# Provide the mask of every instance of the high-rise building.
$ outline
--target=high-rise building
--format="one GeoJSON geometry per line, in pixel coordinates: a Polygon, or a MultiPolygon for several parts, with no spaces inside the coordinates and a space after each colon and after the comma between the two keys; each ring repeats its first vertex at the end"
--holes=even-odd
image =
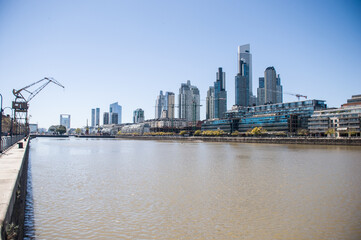
{"type": "Polygon", "coordinates": [[[95,114],[95,109],[92,109],[91,112],[91,127],[95,127],[95,122],[96,116],[95,118],[96,112],[95,114]]]}
{"type": "Polygon", "coordinates": [[[250,52],[250,44],[246,44],[238,47],[238,73],[235,78],[235,104],[241,106],[248,106],[252,105],[251,95],[253,97],[252,90],[252,56],[250,52]]]}
{"type": "Polygon", "coordinates": [[[144,122],[144,110],[143,110],[140,108],[136,109],[133,113],[133,123],[140,123],[144,122]]]}
{"type": "Polygon", "coordinates": [[[200,96],[199,91],[197,87],[191,85],[190,80],[188,80],[187,83],[183,83],[181,84],[181,88],[179,90],[179,118],[186,119],[186,121],[192,122],[199,121],[200,119],[200,96]]]}
{"type": "Polygon", "coordinates": [[[259,78],[259,87],[257,90],[257,104],[260,105],[269,104],[282,103],[283,101],[283,91],[281,83],[280,75],[278,74],[277,76],[275,68],[273,66],[271,67],[267,67],[264,73],[264,77],[263,78],[259,78]]]}
{"type": "Polygon", "coordinates": [[[104,112],[103,115],[103,125],[105,125],[109,124],[109,119],[110,115],[109,117],[109,112],[104,112]]]}
{"type": "Polygon", "coordinates": [[[207,92],[206,105],[206,119],[221,118],[222,118],[224,114],[227,110],[227,93],[225,89],[225,74],[222,70],[222,68],[219,68],[217,73],[216,74],[216,81],[214,82],[214,86],[211,86],[207,92]]]}
{"type": "Polygon", "coordinates": [[[215,94],[214,90],[214,86],[210,86],[208,92],[207,90],[206,105],[206,119],[211,119],[215,118],[214,110],[215,94]]]}
{"type": "Polygon", "coordinates": [[[160,93],[157,97],[155,105],[155,119],[164,118],[174,118],[175,96],[173,92],[166,92],[164,96],[163,93],[163,91],[160,91],[160,93]]]}
{"type": "Polygon", "coordinates": [[[214,107],[214,112],[215,118],[222,118],[224,114],[227,110],[227,93],[225,89],[225,72],[222,71],[222,68],[219,68],[217,73],[216,76],[216,80],[214,84],[215,97],[214,102],[215,100],[214,107]]]}
{"type": "Polygon", "coordinates": [[[121,124],[122,120],[122,106],[118,105],[118,102],[114,102],[116,103],[110,104],[109,110],[110,116],[111,121],[110,124],[121,124]],[[116,118],[115,115],[113,113],[116,113],[116,118]]]}
{"type": "Polygon", "coordinates": [[[235,80],[235,91],[236,89],[235,96],[235,104],[239,106],[250,106],[250,104],[249,84],[248,69],[248,67],[246,63],[241,60],[241,72],[236,75],[235,80]]]}
{"type": "Polygon", "coordinates": [[[119,120],[119,118],[118,113],[114,112],[113,111],[110,115],[111,119],[109,120],[111,120],[111,124],[118,124],[119,120]]]}
{"type": "Polygon", "coordinates": [[[67,128],[65,129],[70,129],[70,118],[71,118],[69,114],[60,114],[60,125],[64,126],[67,128]]]}
{"type": "Polygon", "coordinates": [[[100,124],[100,108],[96,108],[96,117],[95,121],[97,122],[95,122],[96,126],[99,126],[100,124]]]}
{"type": "Polygon", "coordinates": [[[264,105],[265,103],[265,94],[264,81],[264,77],[259,77],[259,88],[257,88],[257,105],[264,105]]]}
{"type": "Polygon", "coordinates": [[[160,91],[160,93],[157,97],[155,105],[155,119],[157,119],[161,118],[162,111],[164,110],[165,104],[165,95],[163,95],[163,91],[160,91]]]}
{"type": "Polygon", "coordinates": [[[164,110],[166,110],[166,117],[170,119],[173,119],[174,117],[175,98],[175,94],[172,92],[166,92],[165,97],[165,101],[164,110]]]}

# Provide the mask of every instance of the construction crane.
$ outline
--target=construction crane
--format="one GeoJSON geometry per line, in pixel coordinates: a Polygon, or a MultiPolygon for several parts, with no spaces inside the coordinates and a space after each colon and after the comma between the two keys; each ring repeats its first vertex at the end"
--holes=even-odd
{"type": "MultiPolygon", "coordinates": [[[[12,102],[12,107],[14,111],[14,120],[19,122],[18,126],[21,127],[21,122],[25,122],[25,134],[28,134],[29,130],[28,117],[28,112],[29,104],[28,106],[29,101],[33,99],[36,95],[50,83],[53,83],[63,88],[66,88],[56,80],[53,78],[51,78],[46,77],[42,79],[29,85],[18,90],[13,89],[13,93],[15,97],[15,101],[12,102]],[[29,89],[32,87],[39,84],[41,84],[39,87],[32,91],[29,89]],[[25,93],[29,94],[28,96],[24,96],[26,95],[25,93]]],[[[18,132],[19,134],[20,132],[20,128],[18,132]]]]}
{"type": "Polygon", "coordinates": [[[301,95],[302,94],[297,94],[286,92],[283,93],[285,94],[292,95],[297,97],[299,102],[300,98],[301,97],[302,97],[306,99],[307,99],[307,96],[301,95]]]}
{"type": "Polygon", "coordinates": [[[303,98],[307,99],[307,96],[299,94],[292,93],[288,92],[277,91],[275,90],[268,89],[264,91],[269,91],[277,93],[285,94],[295,96],[298,98],[298,102],[302,96],[303,98]]]}

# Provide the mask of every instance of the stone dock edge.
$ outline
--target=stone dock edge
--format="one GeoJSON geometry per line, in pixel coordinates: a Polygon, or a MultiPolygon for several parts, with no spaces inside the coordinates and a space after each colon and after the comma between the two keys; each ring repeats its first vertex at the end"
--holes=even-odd
{"type": "Polygon", "coordinates": [[[23,239],[24,230],[25,207],[27,188],[28,161],[30,140],[25,138],[15,144],[0,155],[0,216],[1,236],[1,240],[16,239],[23,239]],[[21,148],[18,146],[20,145],[24,146],[21,148]]]}
{"type": "Polygon", "coordinates": [[[324,138],[302,137],[279,137],[275,138],[265,137],[214,137],[194,136],[190,137],[174,136],[116,136],[116,138],[123,139],[146,140],[167,140],[190,141],[218,142],[250,143],[278,144],[298,144],[321,145],[338,145],[357,146],[361,146],[361,138],[324,138]]]}

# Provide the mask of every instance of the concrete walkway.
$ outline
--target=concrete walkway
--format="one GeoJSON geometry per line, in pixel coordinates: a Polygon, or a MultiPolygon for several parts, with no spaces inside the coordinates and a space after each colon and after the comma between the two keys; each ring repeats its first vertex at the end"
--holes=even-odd
{"type": "Polygon", "coordinates": [[[15,201],[16,191],[23,165],[23,161],[24,157],[27,147],[28,141],[20,140],[23,144],[23,148],[19,148],[17,143],[14,145],[0,155],[0,224],[2,230],[5,222],[10,220],[12,214],[13,208],[15,201]]]}

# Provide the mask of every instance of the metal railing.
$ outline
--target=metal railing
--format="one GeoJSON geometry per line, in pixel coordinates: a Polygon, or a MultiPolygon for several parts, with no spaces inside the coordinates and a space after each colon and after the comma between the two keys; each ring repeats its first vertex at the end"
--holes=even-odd
{"type": "Polygon", "coordinates": [[[1,153],[7,149],[20,140],[26,136],[22,134],[22,135],[5,136],[3,136],[1,137],[0,148],[0,153],[1,153]]]}

